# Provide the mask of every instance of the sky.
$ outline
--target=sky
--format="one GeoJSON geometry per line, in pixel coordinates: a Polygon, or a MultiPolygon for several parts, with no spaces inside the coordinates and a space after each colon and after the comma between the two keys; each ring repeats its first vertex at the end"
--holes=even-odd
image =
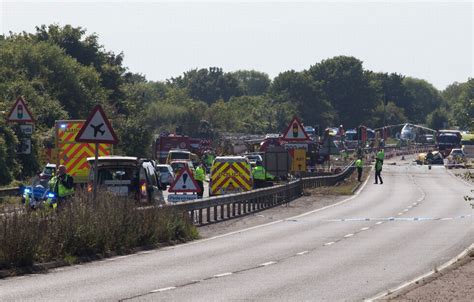
{"type": "Polygon", "coordinates": [[[35,26],[52,24],[80,26],[99,36],[99,40],[106,50],[124,54],[124,65],[132,72],[144,74],[148,80],[160,81],[181,75],[186,71],[196,68],[221,67],[226,72],[251,69],[267,73],[272,78],[287,70],[302,71],[323,60],[341,55],[353,56],[361,60],[365,69],[377,72],[396,73],[426,80],[441,90],[453,82],[464,82],[474,75],[473,69],[474,49],[473,24],[474,8],[473,1],[361,1],[305,1],[301,2],[279,1],[164,1],[142,0],[117,1],[105,0],[47,1],[0,0],[0,34],[35,31],[35,26]]]}

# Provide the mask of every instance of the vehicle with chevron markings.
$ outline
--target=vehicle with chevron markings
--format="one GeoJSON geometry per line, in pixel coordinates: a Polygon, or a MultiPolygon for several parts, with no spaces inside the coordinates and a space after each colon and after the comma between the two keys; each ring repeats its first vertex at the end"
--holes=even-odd
{"type": "MultiPolygon", "coordinates": [[[[95,144],[91,143],[80,143],[75,141],[76,136],[84,124],[85,120],[59,120],[55,122],[54,137],[54,147],[51,153],[50,162],[58,165],[66,165],[67,173],[74,177],[74,184],[83,184],[87,183],[90,168],[86,158],[93,157],[95,153],[95,144]]],[[[99,156],[105,156],[112,155],[112,145],[101,143],[99,146],[99,156]]]]}
{"type": "Polygon", "coordinates": [[[238,193],[252,190],[253,184],[250,161],[245,157],[241,156],[222,156],[220,157],[216,157],[211,167],[209,190],[209,195],[211,196],[238,193]]]}

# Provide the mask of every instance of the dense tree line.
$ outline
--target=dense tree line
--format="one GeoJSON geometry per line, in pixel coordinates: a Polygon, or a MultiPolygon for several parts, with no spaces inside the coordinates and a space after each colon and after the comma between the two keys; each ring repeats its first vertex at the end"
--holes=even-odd
{"type": "Polygon", "coordinates": [[[37,120],[33,141],[35,153],[31,157],[16,155],[15,147],[18,143],[14,126],[6,124],[4,117],[0,118],[0,184],[9,183],[12,179],[26,177],[39,168],[39,152],[46,137],[51,136],[54,121],[61,119],[84,119],[96,103],[105,107],[122,141],[115,150],[120,154],[147,156],[154,136],[164,131],[173,132],[178,128],[185,134],[196,136],[209,136],[219,132],[265,133],[282,131],[294,114],[298,115],[306,125],[323,127],[343,124],[347,129],[362,124],[373,127],[404,122],[424,124],[436,129],[457,125],[464,129],[472,128],[474,89],[474,80],[470,79],[464,83],[454,83],[441,92],[426,81],[394,73],[377,73],[363,68],[363,62],[354,57],[340,56],[318,62],[302,71],[283,71],[272,80],[265,73],[253,70],[226,72],[218,67],[190,70],[175,78],[162,82],[150,82],[142,75],[131,72],[123,64],[124,53],[116,54],[106,50],[100,43],[98,35],[87,33],[84,28],[70,26],[44,25],[36,28],[36,33],[22,33],[0,36],[0,111],[6,112],[18,95],[24,96],[37,120]]]}

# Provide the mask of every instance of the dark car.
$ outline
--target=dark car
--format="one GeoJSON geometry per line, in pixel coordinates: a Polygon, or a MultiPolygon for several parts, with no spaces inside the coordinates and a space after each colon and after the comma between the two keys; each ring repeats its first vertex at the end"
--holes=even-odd
{"type": "MultiPolygon", "coordinates": [[[[164,200],[159,179],[159,174],[156,173],[154,162],[150,160],[140,159],[136,157],[118,156],[104,156],[98,158],[98,186],[118,196],[127,196],[142,202],[157,202],[162,203],[164,200]]],[[[94,172],[92,168],[89,175],[89,188],[92,185],[94,172]]],[[[87,159],[91,167],[94,167],[94,158],[92,157],[87,159]]]]}

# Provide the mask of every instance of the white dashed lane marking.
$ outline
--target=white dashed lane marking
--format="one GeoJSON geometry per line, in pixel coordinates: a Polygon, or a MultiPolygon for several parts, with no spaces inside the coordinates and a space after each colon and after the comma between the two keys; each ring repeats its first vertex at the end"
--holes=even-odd
{"type": "Polygon", "coordinates": [[[149,292],[151,293],[155,293],[162,292],[174,289],[176,289],[176,287],[168,287],[159,289],[155,290],[149,292]]]}
{"type": "Polygon", "coordinates": [[[267,266],[272,265],[277,263],[275,261],[271,261],[269,262],[265,262],[267,263],[260,264],[260,266],[267,266]]]}
{"type": "Polygon", "coordinates": [[[345,234],[344,238],[348,238],[353,236],[355,235],[351,233],[346,235],[345,234]]]}
{"type": "Polygon", "coordinates": [[[365,231],[371,228],[367,227],[363,227],[365,228],[361,228],[360,231],[365,231]]]}
{"type": "Polygon", "coordinates": [[[215,275],[213,276],[217,278],[222,277],[228,276],[234,274],[231,272],[225,272],[227,273],[223,273],[215,275]]]}
{"type": "Polygon", "coordinates": [[[329,243],[325,243],[324,246],[329,246],[335,243],[336,242],[327,242],[329,243]]]}
{"type": "Polygon", "coordinates": [[[308,251],[302,251],[304,252],[300,252],[295,255],[303,255],[309,253],[308,251]]]}

